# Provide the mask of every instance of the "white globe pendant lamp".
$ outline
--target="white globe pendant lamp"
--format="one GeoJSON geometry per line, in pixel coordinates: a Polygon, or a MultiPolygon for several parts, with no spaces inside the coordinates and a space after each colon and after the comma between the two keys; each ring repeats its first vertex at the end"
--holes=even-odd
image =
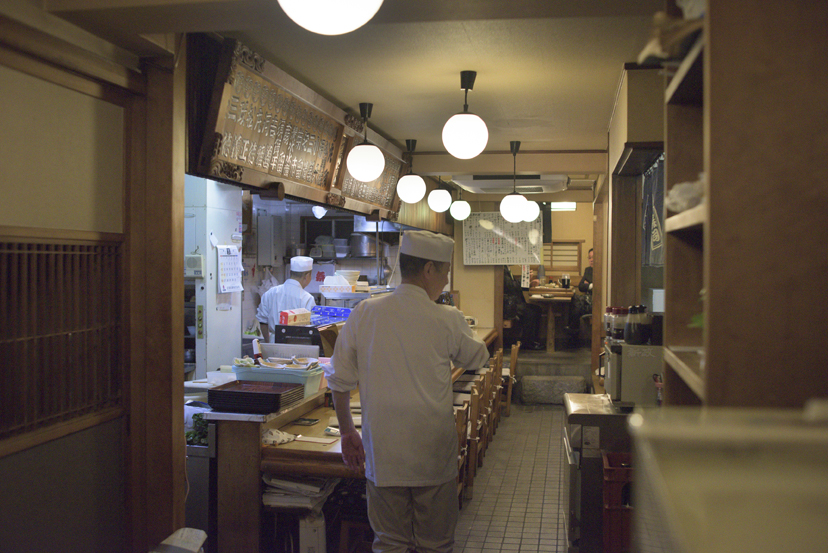
{"type": "Polygon", "coordinates": [[[524,209],[524,213],[523,222],[531,222],[535,221],[540,213],[540,207],[536,201],[532,201],[527,199],[526,204],[524,209]]]}
{"type": "Polygon", "coordinates": [[[363,182],[371,182],[380,177],[385,167],[385,158],[380,149],[376,146],[368,143],[367,138],[367,120],[371,115],[373,104],[369,103],[360,103],[360,112],[364,122],[365,130],[365,134],[363,142],[359,145],[351,149],[346,159],[346,166],[350,174],[357,180],[363,182]]]}
{"type": "Polygon", "coordinates": [[[451,215],[455,220],[460,221],[467,219],[471,213],[471,207],[469,203],[462,199],[462,192],[458,191],[458,200],[452,203],[449,211],[451,215]]]}
{"type": "Polygon", "coordinates": [[[510,146],[513,157],[513,192],[505,196],[500,204],[500,212],[505,220],[511,223],[523,222],[527,199],[524,196],[516,192],[516,155],[519,150],[520,145],[520,141],[511,141],[510,146]]]}
{"type": "Polygon", "coordinates": [[[348,33],[364,25],[376,14],[384,0],[277,0],[283,10],[295,23],[309,31],[324,35],[338,35],[348,33]]]}
{"type": "Polygon", "coordinates": [[[413,174],[413,156],[411,155],[416,147],[416,140],[411,139],[407,139],[406,144],[410,159],[409,169],[409,173],[402,177],[398,182],[396,190],[398,195],[403,202],[412,204],[420,201],[425,196],[426,186],[424,179],[418,175],[413,174]]]}
{"type": "Polygon", "coordinates": [[[452,199],[449,191],[441,188],[438,188],[433,190],[429,193],[427,201],[430,208],[437,213],[442,213],[449,209],[452,202],[452,199]]]}
{"type": "Polygon", "coordinates": [[[480,154],[486,147],[488,140],[488,130],[486,124],[479,116],[468,112],[468,93],[473,87],[476,76],[476,71],[461,71],[461,87],[465,92],[464,111],[453,116],[445,123],[442,133],[442,138],[444,146],[451,155],[459,159],[471,159],[480,154]]]}

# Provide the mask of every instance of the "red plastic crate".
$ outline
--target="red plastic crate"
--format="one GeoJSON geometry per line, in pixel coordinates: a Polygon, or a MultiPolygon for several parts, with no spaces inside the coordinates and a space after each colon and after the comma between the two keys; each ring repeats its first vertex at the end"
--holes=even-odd
{"type": "Polygon", "coordinates": [[[632,481],[633,477],[632,456],[630,453],[620,452],[602,452],[603,462],[603,476],[605,481],[632,481]]]}
{"type": "Polygon", "coordinates": [[[603,512],[603,553],[626,553],[630,551],[631,547],[631,530],[633,509],[629,507],[615,507],[605,506],[603,512]]]}
{"type": "Polygon", "coordinates": [[[603,502],[604,506],[613,507],[619,507],[623,506],[628,507],[632,506],[632,482],[626,481],[609,481],[605,480],[603,483],[603,502]]]}

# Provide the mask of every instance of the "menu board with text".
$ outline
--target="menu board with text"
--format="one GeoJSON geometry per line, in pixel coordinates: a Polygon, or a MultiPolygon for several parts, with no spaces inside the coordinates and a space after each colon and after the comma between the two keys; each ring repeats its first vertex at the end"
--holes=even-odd
{"type": "Polygon", "coordinates": [[[534,222],[508,223],[499,212],[480,212],[471,214],[463,223],[463,257],[465,265],[536,265],[541,263],[543,233],[542,218],[538,217],[534,222]]]}

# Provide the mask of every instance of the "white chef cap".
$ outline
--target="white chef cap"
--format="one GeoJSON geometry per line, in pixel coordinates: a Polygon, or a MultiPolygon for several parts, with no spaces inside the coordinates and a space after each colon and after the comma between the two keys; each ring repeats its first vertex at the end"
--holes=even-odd
{"type": "Polygon", "coordinates": [[[312,258],[304,256],[296,256],[291,259],[290,266],[290,270],[294,272],[306,272],[312,270],[313,260],[312,258]]]}
{"type": "Polygon", "coordinates": [[[454,244],[454,240],[444,235],[439,234],[427,231],[406,231],[403,235],[400,247],[400,253],[424,259],[441,262],[451,262],[454,244]]]}

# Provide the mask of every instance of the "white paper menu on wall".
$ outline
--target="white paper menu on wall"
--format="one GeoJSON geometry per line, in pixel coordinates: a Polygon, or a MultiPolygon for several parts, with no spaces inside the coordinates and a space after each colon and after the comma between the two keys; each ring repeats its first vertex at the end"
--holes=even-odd
{"type": "Polygon", "coordinates": [[[543,233],[542,218],[538,217],[534,222],[509,223],[497,211],[473,213],[463,221],[463,257],[465,265],[533,265],[540,264],[542,260],[543,233]]]}
{"type": "Polygon", "coordinates": [[[241,252],[236,245],[217,245],[218,274],[218,293],[238,292],[243,291],[242,280],[242,275],[243,269],[241,261],[241,252]]]}

